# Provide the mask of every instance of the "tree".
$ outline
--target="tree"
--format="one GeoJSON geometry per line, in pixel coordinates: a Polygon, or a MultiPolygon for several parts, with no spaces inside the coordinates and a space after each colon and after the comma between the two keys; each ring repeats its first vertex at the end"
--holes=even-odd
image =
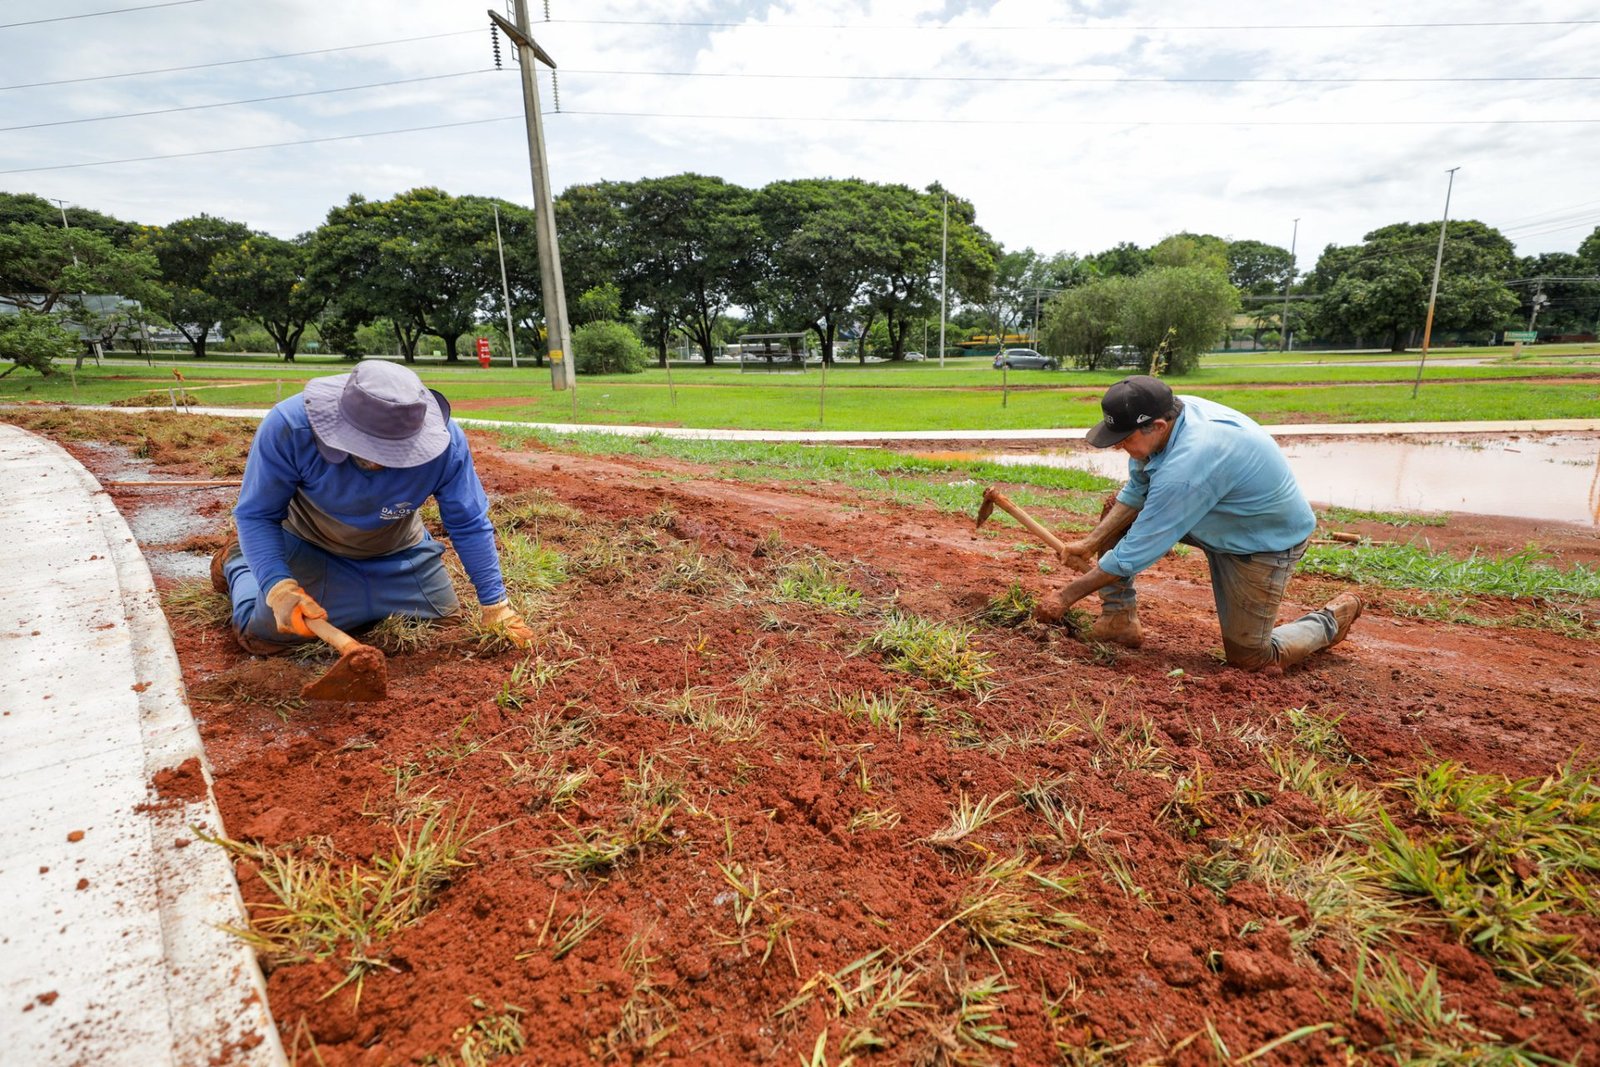
{"type": "Polygon", "coordinates": [[[1107,364],[1103,355],[1107,347],[1120,340],[1128,293],[1133,280],[1124,276],[1115,275],[1097,279],[1054,296],[1045,307],[1042,339],[1045,353],[1061,358],[1071,358],[1077,366],[1094,371],[1107,364]]]}
{"type": "Polygon", "coordinates": [[[1515,314],[1519,325],[1542,330],[1547,334],[1589,333],[1595,330],[1600,311],[1600,281],[1581,281],[1559,280],[1600,275],[1600,271],[1589,267],[1579,255],[1557,252],[1525,257],[1518,261],[1517,274],[1528,283],[1516,289],[1521,303],[1515,314]]]}
{"type": "Polygon", "coordinates": [[[585,374],[638,373],[645,368],[646,356],[638,338],[628,326],[618,322],[601,320],[584,324],[574,331],[572,341],[576,371],[585,374]]]}
{"type": "Polygon", "coordinates": [[[379,317],[389,317],[408,363],[415,360],[417,342],[425,332],[436,334],[445,342],[448,362],[459,361],[458,338],[474,329],[484,310],[500,293],[500,278],[494,240],[493,208],[488,200],[475,197],[455,198],[436,188],[422,187],[399,195],[388,201],[370,202],[354,194],[344,207],[333,209],[312,241],[311,281],[336,293],[343,313],[363,323],[379,317]]]}
{"type": "Polygon", "coordinates": [[[1198,366],[1200,356],[1222,338],[1239,306],[1239,294],[1222,271],[1196,266],[1154,268],[1129,281],[1121,331],[1124,339],[1151,354],[1170,336],[1165,367],[1157,369],[1175,375],[1187,374],[1198,366]]]}
{"type": "Polygon", "coordinates": [[[46,376],[52,375],[54,360],[69,358],[81,348],[80,340],[74,332],[62,326],[55,317],[27,308],[19,308],[15,314],[0,314],[0,360],[12,361],[13,366],[0,374],[2,378],[22,366],[46,376]]]}
{"type": "Polygon", "coordinates": [[[236,310],[212,288],[211,265],[220,254],[236,249],[253,235],[244,224],[202,214],[164,226],[147,228],[136,238],[136,247],[154,255],[159,265],[163,291],[158,307],[161,313],[189,342],[197,359],[204,358],[208,334],[213,326],[236,310]]]}
{"type": "MultiPolygon", "coordinates": [[[[1308,288],[1320,295],[1311,322],[1321,336],[1351,338],[1384,337],[1392,351],[1403,351],[1413,333],[1424,329],[1439,232],[1439,222],[1389,225],[1366,234],[1362,246],[1329,247],[1307,280],[1308,288]]],[[[1518,298],[1503,285],[1515,264],[1512,243],[1495,229],[1473,219],[1449,222],[1434,321],[1434,330],[1496,330],[1517,308],[1518,298]]]]}
{"type": "Polygon", "coordinates": [[[1149,252],[1130,242],[1121,242],[1111,248],[1088,257],[1089,262],[1094,271],[1101,276],[1137,276],[1152,265],[1149,252]]]}
{"type": "Polygon", "coordinates": [[[73,230],[97,233],[110,239],[115,246],[126,248],[141,228],[137,224],[118,219],[93,210],[74,206],[60,205],[33,194],[16,194],[0,192],[0,231],[16,225],[33,224],[51,228],[63,229],[63,214],[67,225],[73,230]]]}
{"type": "Polygon", "coordinates": [[[152,255],[119,247],[106,235],[90,230],[64,230],[60,227],[21,222],[0,231],[0,302],[47,313],[60,305],[77,306],[80,294],[111,295],[148,302],[161,298],[155,280],[159,265],[152,255]]]}
{"type": "Polygon", "coordinates": [[[1280,329],[1285,325],[1277,322],[1282,306],[1275,300],[1286,293],[1294,272],[1294,258],[1288,249],[1258,241],[1246,239],[1228,243],[1227,249],[1227,269],[1229,280],[1247,301],[1246,308],[1252,319],[1254,341],[1259,346],[1264,331],[1276,323],[1280,329]]]}
{"type": "Polygon", "coordinates": [[[1184,232],[1168,236],[1151,248],[1149,258],[1153,266],[1195,266],[1226,273],[1229,269],[1228,242],[1218,237],[1184,232]]]}
{"type": "Polygon", "coordinates": [[[222,252],[213,260],[208,288],[237,311],[261,323],[274,340],[284,360],[293,361],[306,326],[319,316],[329,301],[330,292],[309,278],[310,234],[289,241],[257,233],[236,248],[222,252]]]}
{"type": "Polygon", "coordinates": [[[862,229],[868,203],[866,183],[856,180],[804,179],[769,183],[755,197],[755,210],[763,231],[755,270],[744,286],[747,302],[773,309],[780,319],[790,323],[804,322],[820,338],[823,361],[831,363],[837,330],[856,303],[872,271],[874,250],[870,247],[874,239],[862,229]]]}
{"type": "Polygon", "coordinates": [[[1597,228],[1579,244],[1577,254],[1585,269],[1589,273],[1600,274],[1600,227],[1597,228]]]}

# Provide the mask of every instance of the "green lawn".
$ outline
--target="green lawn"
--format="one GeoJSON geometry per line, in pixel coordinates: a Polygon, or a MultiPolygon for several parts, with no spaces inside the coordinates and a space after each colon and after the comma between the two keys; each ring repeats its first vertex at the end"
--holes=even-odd
{"type": "MultiPolygon", "coordinates": [[[[791,374],[743,374],[736,368],[676,364],[670,374],[657,367],[640,374],[579,378],[576,418],[581,423],[790,430],[979,430],[1087,427],[1099,418],[1098,397],[1120,373],[1024,371],[1002,375],[982,359],[951,360],[945,365],[840,364],[823,375],[817,367],[791,374]]],[[[1467,366],[1450,359],[1429,360],[1419,397],[1410,397],[1415,367],[1376,357],[1356,366],[1269,366],[1269,354],[1208,357],[1198,372],[1171,381],[1177,391],[1211,396],[1266,423],[1483,420],[1600,417],[1600,373],[1583,359],[1595,346],[1570,346],[1573,361],[1547,365],[1516,361],[1467,366]],[[1584,379],[1540,384],[1541,377],[1584,379]]],[[[346,361],[306,356],[292,366],[270,358],[219,355],[203,362],[181,355],[159,357],[153,367],[142,360],[116,359],[46,378],[21,370],[0,381],[0,403],[52,402],[168,404],[170,390],[182,388],[201,406],[264,407],[298,390],[309,377],[348,370],[346,361]]],[[[518,369],[425,361],[414,365],[424,380],[450,397],[460,415],[497,421],[573,422],[572,397],[549,389],[549,370],[526,364],[518,369]]],[[[1471,355],[1505,356],[1505,349],[1484,349],[1471,355]]]]}

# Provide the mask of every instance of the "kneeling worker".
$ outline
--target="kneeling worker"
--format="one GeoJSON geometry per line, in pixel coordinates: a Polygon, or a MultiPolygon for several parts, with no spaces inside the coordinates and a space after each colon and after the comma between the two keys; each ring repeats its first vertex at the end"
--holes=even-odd
{"type": "Polygon", "coordinates": [[[350,630],[395,614],[415,618],[440,618],[456,614],[461,608],[441,558],[445,548],[428,534],[417,512],[431,495],[437,500],[441,520],[475,589],[486,625],[500,628],[519,646],[531,644],[533,632],[508,604],[484,493],[463,431],[449,419],[449,403],[405,367],[383,361],[363,361],[350,373],[312,379],[301,394],[282,400],[266,414],[252,441],[235,516],[238,535],[212,557],[212,584],[232,600],[232,630],[241,647],[256,655],[272,655],[315,638],[304,617],[325,617],[337,628],[350,630]]]}
{"type": "Polygon", "coordinates": [[[1129,456],[1129,479],[1092,533],[1063,546],[1060,561],[1083,574],[1036,606],[1037,619],[1058,622],[1072,604],[1099,590],[1104,610],[1090,633],[1095,639],[1136,647],[1142,642],[1133,579],[1181,541],[1204,551],[1209,566],[1227,663],[1249,670],[1290,665],[1343,640],[1364,606],[1357,594],[1345,593],[1291,623],[1274,625],[1288,581],[1317,522],[1275,441],[1250,418],[1223,405],[1199,397],[1174,395],[1163,381],[1140,374],[1114,384],[1102,398],[1103,420],[1088,431],[1087,440],[1097,448],[1117,447],[1129,456]]]}

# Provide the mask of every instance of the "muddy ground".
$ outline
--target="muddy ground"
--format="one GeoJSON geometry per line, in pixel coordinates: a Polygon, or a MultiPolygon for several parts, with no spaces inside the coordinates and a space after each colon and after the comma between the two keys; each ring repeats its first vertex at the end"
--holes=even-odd
{"type": "MultiPolygon", "coordinates": [[[[344,877],[375,877],[400,840],[456,820],[477,835],[403,921],[362,947],[346,936],[265,956],[272,1008],[297,1064],[682,1062],[708,1064],[1228,1062],[1290,1037],[1252,1062],[1389,1062],[1430,1051],[1471,1063],[1510,1045],[1568,1062],[1600,1042],[1593,983],[1574,965],[1517,973],[1416,894],[1373,883],[1371,912],[1329,905],[1295,870],[1362,853],[1352,804],[1281,769],[1317,763],[1382,807],[1418,841],[1463,818],[1419,812],[1398,782],[1441,763],[1522,780],[1587,763],[1598,716],[1595,643],[1532,629],[1453,626],[1405,617],[1409,594],[1379,590],[1348,641],[1287,674],[1248,675],[1223,665],[1203,559],[1169,555],[1141,582],[1147,643],[1137,651],[1095,647],[1061,629],[983,621],[983,610],[1014,581],[1037,595],[1057,580],[1015,525],[976,533],[969,518],[884,504],[837,486],[724,481],[683,462],[507,451],[474,434],[480,473],[503,518],[563,558],[566,576],[529,611],[541,639],[531,654],[487,647],[463,624],[444,625],[389,660],[390,696],[378,704],[301,703],[296,692],[329,661],[251,659],[214,623],[174,614],[173,630],[229,837],[344,877]],[[969,646],[989,672],[971,692],[898,668],[870,643],[891,611],[973,628],[969,646]],[[1355,990],[1391,963],[1415,991],[1437,981],[1436,1010],[1424,1020],[1355,990]],[[827,573],[862,597],[844,611],[780,595],[784,577],[827,573]],[[993,800],[993,821],[946,841],[954,808],[993,800]],[[1247,864],[1265,840],[1292,851],[1291,862],[1247,864]]],[[[194,585],[227,520],[228,490],[115,491],[125,513],[172,508],[193,521],[144,545],[168,591],[194,585]]],[[[1414,530],[1436,547],[1511,553],[1535,541],[1570,563],[1600,564],[1593,531],[1457,516],[1449,527],[1414,530]]],[[[198,475],[185,452],[137,441],[115,447],[64,441],[100,477],[198,475]]],[[[1600,930],[1594,911],[1576,908],[1539,928],[1593,960],[1600,930]]],[[[257,855],[237,863],[244,895],[258,921],[280,915],[257,855]]],[[[1291,583],[1285,616],[1322,603],[1346,585],[1301,575],[1291,583]]]]}

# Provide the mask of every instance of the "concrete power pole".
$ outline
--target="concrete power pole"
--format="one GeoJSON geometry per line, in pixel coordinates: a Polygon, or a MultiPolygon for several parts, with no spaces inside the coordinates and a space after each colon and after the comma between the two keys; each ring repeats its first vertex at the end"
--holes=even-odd
{"type": "Polygon", "coordinates": [[[1285,285],[1284,302],[1280,332],[1280,352],[1287,352],[1291,346],[1289,322],[1289,310],[1290,292],[1295,272],[1295,257],[1297,242],[1298,223],[1299,219],[1294,218],[1291,245],[1291,265],[1285,285]]]}
{"type": "Polygon", "coordinates": [[[556,62],[532,39],[526,0],[516,0],[514,7],[516,22],[514,26],[493,10],[487,12],[490,18],[517,46],[523,92],[533,188],[537,244],[553,390],[573,389],[574,411],[576,383],[571,354],[571,341],[558,246],[535,72],[535,60],[542,61],[553,70],[556,62]]]}
{"type": "Polygon", "coordinates": [[[1436,255],[1436,263],[1433,275],[1422,346],[1416,376],[1413,387],[1412,399],[1416,398],[1431,340],[1431,329],[1433,323],[1449,214],[1449,209],[1454,175],[1460,166],[1448,169],[1449,180],[1447,186],[1447,192],[1436,255]]]}

